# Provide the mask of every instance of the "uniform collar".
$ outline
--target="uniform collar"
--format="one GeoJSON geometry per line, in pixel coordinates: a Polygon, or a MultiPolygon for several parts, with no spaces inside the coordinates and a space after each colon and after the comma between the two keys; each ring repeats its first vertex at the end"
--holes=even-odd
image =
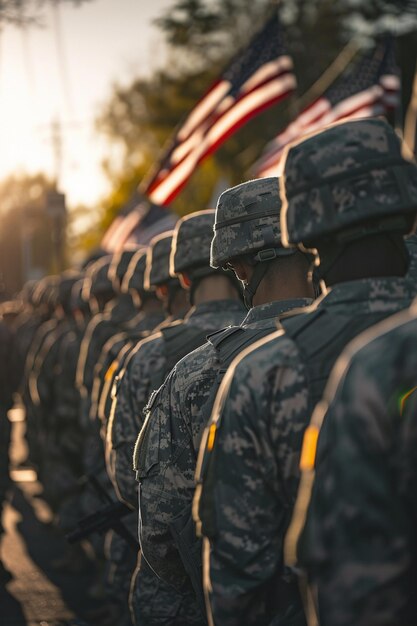
{"type": "Polygon", "coordinates": [[[307,306],[312,303],[312,299],[302,298],[295,298],[293,299],[274,301],[253,307],[248,313],[242,323],[244,326],[258,322],[265,319],[275,318],[285,312],[293,309],[307,306]]]}
{"type": "Polygon", "coordinates": [[[312,307],[323,308],[321,307],[332,308],[339,307],[343,309],[350,306],[355,308],[355,312],[362,311],[366,312],[371,311],[398,310],[399,303],[404,302],[407,307],[407,302],[411,300],[412,296],[409,283],[406,278],[394,277],[386,278],[371,278],[345,282],[336,284],[331,288],[322,296],[316,300],[312,307]]]}
{"type": "Polygon", "coordinates": [[[205,302],[192,307],[184,318],[185,321],[209,314],[215,314],[219,312],[238,313],[244,313],[245,309],[241,301],[232,299],[226,299],[224,300],[217,300],[205,302]]]}

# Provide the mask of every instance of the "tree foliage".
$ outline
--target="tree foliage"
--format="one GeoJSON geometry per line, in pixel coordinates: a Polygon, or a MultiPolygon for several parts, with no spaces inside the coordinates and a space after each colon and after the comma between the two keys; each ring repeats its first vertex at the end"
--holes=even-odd
{"type": "Polygon", "coordinates": [[[46,5],[67,4],[79,5],[90,0],[0,0],[0,24],[9,23],[19,26],[24,26],[37,24],[39,25],[43,15],[43,10],[46,5]]]}
{"type": "MultiPolygon", "coordinates": [[[[173,0],[172,6],[156,21],[156,26],[163,32],[169,51],[169,62],[148,78],[139,77],[127,86],[114,85],[110,98],[104,105],[97,121],[97,128],[106,134],[110,143],[119,145],[117,167],[110,160],[107,164],[107,171],[114,181],[115,191],[129,179],[133,190],[144,174],[157,160],[175,128],[239,49],[245,46],[271,13],[278,10],[285,28],[288,50],[293,59],[298,83],[298,95],[269,110],[249,123],[232,137],[199,168],[172,206],[180,215],[207,206],[217,181],[222,178],[234,184],[246,179],[250,173],[249,169],[269,140],[279,132],[306,101],[301,98],[334,60],[350,38],[360,19],[367,36],[380,30],[379,22],[389,20],[398,13],[398,4],[409,7],[410,0],[368,0],[364,2],[357,0],[279,0],[173,0]]],[[[111,208],[103,212],[103,219],[117,211],[117,193],[112,195],[111,208]]]]}
{"type": "Polygon", "coordinates": [[[26,249],[35,278],[44,275],[52,270],[53,246],[51,235],[52,229],[51,218],[46,210],[47,194],[55,189],[54,183],[41,174],[31,175],[10,176],[0,184],[0,275],[9,295],[17,291],[28,277],[24,275],[24,250],[26,249]]]}

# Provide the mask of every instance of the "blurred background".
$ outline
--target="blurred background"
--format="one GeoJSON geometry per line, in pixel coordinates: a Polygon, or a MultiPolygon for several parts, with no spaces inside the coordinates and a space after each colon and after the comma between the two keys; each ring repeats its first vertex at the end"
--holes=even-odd
{"type": "MultiPolygon", "coordinates": [[[[2,0],[0,10],[0,300],[9,299],[26,281],[79,264],[98,246],[111,251],[126,242],[126,235],[111,246],[105,237],[117,216],[129,214],[140,205],[142,217],[148,215],[147,228],[169,211],[181,215],[213,205],[222,189],[260,174],[254,167],[270,142],[310,104],[315,102],[345,72],[344,89],[358,78],[348,72],[355,58],[373,50],[381,35],[393,38],[401,85],[396,102],[387,112],[398,131],[406,134],[410,150],[415,151],[415,104],[413,93],[417,47],[417,0],[280,0],[2,0]],[[185,186],[160,209],[146,199],[149,173],[156,170],[167,143],[205,92],[275,13],[279,18],[284,47],[293,61],[297,87],[289,95],[246,121],[195,167],[185,186]]],[[[135,233],[127,233],[136,241],[140,240],[141,220],[134,220],[135,233]]]]}

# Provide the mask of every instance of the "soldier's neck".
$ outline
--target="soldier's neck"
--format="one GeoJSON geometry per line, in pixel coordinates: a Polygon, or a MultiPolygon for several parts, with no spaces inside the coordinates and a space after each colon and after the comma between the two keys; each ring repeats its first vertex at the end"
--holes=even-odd
{"type": "Polygon", "coordinates": [[[234,300],[239,300],[239,294],[227,277],[219,275],[210,275],[210,276],[203,278],[200,282],[194,293],[194,305],[198,305],[205,302],[231,299],[234,300]]]}

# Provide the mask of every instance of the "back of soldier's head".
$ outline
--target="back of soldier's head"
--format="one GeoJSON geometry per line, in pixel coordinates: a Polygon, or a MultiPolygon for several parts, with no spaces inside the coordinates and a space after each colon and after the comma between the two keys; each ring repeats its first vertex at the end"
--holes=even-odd
{"type": "Polygon", "coordinates": [[[281,182],[281,193],[283,204],[281,215],[281,225],[284,245],[320,250],[320,273],[322,277],[341,265],[342,255],[356,256],[356,268],[346,262],[344,272],[352,271],[352,279],[357,278],[359,270],[364,277],[375,271],[380,275],[391,271],[387,265],[387,251],[394,251],[392,272],[397,272],[403,261],[395,260],[397,248],[400,256],[407,256],[401,237],[411,230],[417,209],[417,167],[403,157],[401,142],[387,122],[381,119],[365,119],[336,124],[289,147],[284,157],[284,172],[281,182]],[[367,250],[372,245],[374,269],[366,268],[367,250]],[[374,270],[378,255],[381,260],[379,270],[374,270]]]}

